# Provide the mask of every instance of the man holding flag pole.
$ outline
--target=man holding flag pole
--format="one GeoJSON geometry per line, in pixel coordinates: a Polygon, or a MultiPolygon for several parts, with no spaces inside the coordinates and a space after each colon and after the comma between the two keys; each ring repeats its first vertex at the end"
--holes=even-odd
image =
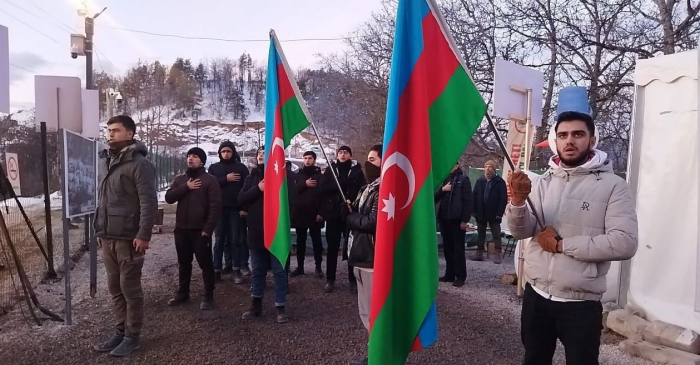
{"type": "Polygon", "coordinates": [[[486,106],[471,77],[434,0],[400,0],[398,6],[385,129],[382,178],[379,190],[374,276],[370,316],[369,364],[380,365],[403,364],[410,351],[430,346],[437,341],[437,312],[435,303],[438,281],[438,257],[433,194],[436,186],[449,174],[485,115],[486,106]]]}

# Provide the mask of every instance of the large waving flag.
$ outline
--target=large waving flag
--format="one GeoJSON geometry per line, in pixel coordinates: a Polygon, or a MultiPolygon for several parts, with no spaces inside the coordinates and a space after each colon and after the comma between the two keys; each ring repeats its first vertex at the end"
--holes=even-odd
{"type": "Polygon", "coordinates": [[[374,279],[370,319],[369,363],[376,365],[403,364],[411,350],[419,350],[437,342],[437,312],[435,304],[438,282],[438,260],[434,202],[434,190],[450,172],[484,117],[486,106],[471,78],[446,24],[433,0],[399,0],[391,70],[384,140],[385,146],[377,225],[374,279]]]}
{"type": "Polygon", "coordinates": [[[299,91],[298,86],[285,58],[275,32],[270,30],[270,44],[267,74],[265,132],[265,173],[264,216],[264,242],[267,249],[279,260],[281,264],[285,265],[291,249],[290,228],[290,219],[285,154],[285,149],[289,144],[292,137],[300,132],[310,124],[306,105],[299,91]]]}

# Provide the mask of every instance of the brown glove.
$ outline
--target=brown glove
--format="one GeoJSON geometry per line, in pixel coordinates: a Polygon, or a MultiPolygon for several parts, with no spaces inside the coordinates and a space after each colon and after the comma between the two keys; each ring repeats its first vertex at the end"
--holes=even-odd
{"type": "Polygon", "coordinates": [[[512,196],[511,203],[514,205],[519,206],[523,204],[527,199],[531,191],[532,184],[530,180],[525,173],[519,170],[516,170],[509,175],[508,181],[512,196]]]}
{"type": "Polygon", "coordinates": [[[535,235],[534,240],[539,243],[539,244],[544,251],[555,253],[560,253],[560,248],[558,247],[558,243],[561,239],[557,233],[554,229],[550,227],[546,227],[539,232],[535,235]]]}

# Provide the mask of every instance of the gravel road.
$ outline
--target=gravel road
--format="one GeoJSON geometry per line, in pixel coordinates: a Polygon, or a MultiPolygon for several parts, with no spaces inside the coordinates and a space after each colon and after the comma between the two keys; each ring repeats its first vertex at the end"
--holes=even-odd
{"type": "MultiPolygon", "coordinates": [[[[84,256],[72,272],[74,308],[74,325],[70,327],[50,322],[41,327],[30,327],[24,322],[20,309],[0,318],[0,359],[6,364],[341,364],[366,356],[367,335],[358,317],[356,297],[349,292],[345,261],[339,265],[338,290],[330,295],[322,292],[324,281],[309,275],[290,279],[290,294],[287,301],[289,323],[282,325],[276,324],[271,286],[267,289],[263,316],[251,322],[244,322],[240,318],[250,302],[248,285],[235,285],[229,275],[217,286],[213,311],[198,311],[199,299],[202,289],[200,274],[195,270],[192,291],[194,298],[185,306],[173,308],[167,306],[167,301],[176,289],[177,277],[176,255],[172,235],[173,216],[167,215],[165,234],[155,235],[146,259],[143,279],[146,304],[146,318],[142,348],[129,359],[115,359],[93,352],[91,346],[111,332],[111,312],[102,263],[98,263],[98,293],[95,299],[89,297],[88,255],[84,256]]],[[[520,301],[515,294],[515,287],[501,284],[498,279],[502,273],[513,271],[512,258],[508,258],[501,266],[490,262],[468,263],[468,282],[463,288],[455,288],[441,282],[437,299],[440,336],[436,346],[409,356],[407,364],[518,364],[524,354],[519,337],[519,319],[520,301]]],[[[601,364],[653,364],[646,361],[629,357],[617,349],[619,337],[605,334],[601,351],[601,364]]],[[[37,292],[43,305],[62,314],[63,282],[38,286],[37,292]]],[[[558,348],[554,363],[563,364],[563,348],[558,348]]],[[[307,257],[307,268],[313,267],[312,259],[307,257]]]]}

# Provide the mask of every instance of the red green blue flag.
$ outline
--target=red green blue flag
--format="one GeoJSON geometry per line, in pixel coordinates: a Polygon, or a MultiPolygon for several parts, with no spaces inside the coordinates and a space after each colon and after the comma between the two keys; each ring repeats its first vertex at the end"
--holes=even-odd
{"type": "Polygon", "coordinates": [[[275,33],[271,31],[267,75],[266,98],[265,135],[265,162],[264,227],[264,239],[265,247],[279,260],[281,264],[285,265],[291,249],[289,205],[285,150],[294,136],[303,130],[311,123],[306,105],[300,93],[295,79],[290,69],[275,33]]]}
{"type": "Polygon", "coordinates": [[[486,112],[486,106],[465,66],[464,61],[434,0],[399,0],[397,14],[384,139],[384,148],[377,223],[374,275],[370,321],[369,363],[373,365],[403,364],[411,351],[419,350],[435,343],[438,337],[436,299],[439,272],[434,201],[434,190],[450,172],[480,124],[486,112]]]}

